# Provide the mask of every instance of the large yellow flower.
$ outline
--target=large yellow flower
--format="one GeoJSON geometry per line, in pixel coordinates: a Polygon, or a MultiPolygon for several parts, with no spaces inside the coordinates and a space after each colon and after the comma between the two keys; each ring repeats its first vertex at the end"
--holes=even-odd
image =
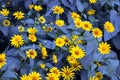
{"type": "Polygon", "coordinates": [[[64,41],[65,40],[61,38],[57,38],[55,42],[56,46],[61,47],[63,47],[65,43],[64,41]]]}
{"type": "Polygon", "coordinates": [[[56,76],[56,75],[52,73],[48,73],[46,79],[47,80],[59,80],[58,76],[56,76]]]}
{"type": "Polygon", "coordinates": [[[114,28],[113,24],[111,22],[107,21],[106,23],[105,21],[104,27],[107,31],[108,32],[114,32],[115,29],[114,28]]]}
{"type": "Polygon", "coordinates": [[[6,19],[3,21],[4,26],[10,26],[10,21],[6,19]]]}
{"type": "Polygon", "coordinates": [[[33,34],[33,35],[37,33],[38,30],[34,27],[33,28],[31,27],[27,29],[27,31],[29,34],[33,34]]]}
{"type": "Polygon", "coordinates": [[[64,26],[65,24],[63,20],[56,20],[55,24],[60,27],[64,26]]]}
{"type": "Polygon", "coordinates": [[[71,16],[73,19],[77,19],[81,18],[81,16],[75,12],[73,12],[72,11],[71,16]]]}
{"type": "Polygon", "coordinates": [[[92,24],[88,21],[84,21],[82,26],[83,30],[90,31],[92,28],[92,24]]]}
{"type": "Polygon", "coordinates": [[[80,59],[84,57],[85,57],[85,51],[83,49],[79,48],[78,44],[77,46],[72,47],[70,50],[71,53],[73,57],[77,58],[76,59],[80,58],[80,59]]]}
{"type": "Polygon", "coordinates": [[[25,74],[21,76],[20,79],[21,80],[28,80],[28,76],[25,74]]]}
{"type": "Polygon", "coordinates": [[[13,17],[14,15],[16,19],[19,20],[23,19],[24,17],[24,13],[21,11],[16,11],[18,12],[14,12],[13,15],[13,17]]]}
{"type": "Polygon", "coordinates": [[[80,19],[76,19],[75,18],[74,23],[76,27],[77,28],[81,28],[83,24],[83,23],[80,19]]]}
{"type": "Polygon", "coordinates": [[[16,35],[16,34],[11,38],[10,42],[11,40],[11,45],[17,48],[18,48],[24,44],[24,41],[22,36],[20,35],[16,35]]]}
{"type": "Polygon", "coordinates": [[[51,73],[58,77],[60,77],[60,70],[56,67],[54,67],[49,70],[50,72],[51,73]]]}
{"type": "Polygon", "coordinates": [[[48,56],[47,51],[45,47],[42,47],[41,50],[43,60],[44,59],[48,56]]]}
{"type": "Polygon", "coordinates": [[[77,61],[73,63],[72,62],[71,66],[74,70],[75,71],[80,71],[82,69],[82,65],[77,61]]]}
{"type": "Polygon", "coordinates": [[[110,54],[110,50],[111,48],[110,44],[107,44],[107,42],[101,42],[99,45],[98,50],[101,52],[99,53],[105,55],[106,54],[110,54]]]}
{"type": "Polygon", "coordinates": [[[34,71],[34,72],[29,73],[28,78],[28,80],[42,80],[41,75],[40,73],[34,71]]]}
{"type": "Polygon", "coordinates": [[[37,56],[37,52],[35,50],[31,49],[30,48],[27,52],[26,50],[26,55],[28,58],[32,58],[33,59],[37,56]]]}
{"type": "Polygon", "coordinates": [[[96,3],[98,1],[96,0],[89,0],[90,3],[96,3]]]}
{"type": "Polygon", "coordinates": [[[35,35],[31,34],[30,33],[28,37],[30,41],[35,42],[37,41],[37,37],[35,35]]]}
{"type": "Polygon", "coordinates": [[[42,6],[38,5],[35,5],[34,8],[35,11],[41,11],[43,9],[42,6]]]}
{"type": "Polygon", "coordinates": [[[94,15],[96,11],[96,10],[91,9],[86,13],[89,15],[94,15]]]}
{"type": "Polygon", "coordinates": [[[53,10],[53,13],[58,14],[62,14],[64,11],[64,9],[59,6],[54,6],[52,10],[53,10]]]}
{"type": "Polygon", "coordinates": [[[2,11],[0,11],[0,15],[1,14],[4,16],[8,16],[10,12],[9,11],[8,9],[2,9],[2,11]]]}
{"type": "Polygon", "coordinates": [[[46,20],[44,16],[40,16],[38,19],[40,23],[44,24],[46,21],[46,20]]]}
{"type": "Polygon", "coordinates": [[[0,70],[6,63],[6,56],[3,52],[1,55],[0,53],[0,70]]]}
{"type": "Polygon", "coordinates": [[[101,38],[103,36],[102,32],[103,31],[98,28],[93,28],[92,31],[93,36],[96,38],[101,38]]]}
{"type": "Polygon", "coordinates": [[[75,70],[73,68],[69,68],[68,66],[66,67],[64,67],[60,70],[62,70],[61,74],[64,79],[65,80],[70,80],[74,78],[75,73],[73,71],[75,70]]]}

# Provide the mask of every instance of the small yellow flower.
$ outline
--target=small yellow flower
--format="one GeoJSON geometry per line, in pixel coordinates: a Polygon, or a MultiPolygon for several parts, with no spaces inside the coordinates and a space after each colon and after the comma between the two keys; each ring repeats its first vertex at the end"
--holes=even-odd
{"type": "Polygon", "coordinates": [[[21,80],[28,80],[28,76],[25,74],[21,76],[20,79],[21,80]]]}
{"type": "Polygon", "coordinates": [[[47,30],[48,32],[52,32],[53,28],[52,30],[52,27],[48,27],[47,30]]]}
{"type": "Polygon", "coordinates": [[[55,24],[60,27],[64,26],[65,24],[63,20],[56,20],[55,24]]]}
{"type": "Polygon", "coordinates": [[[55,76],[60,77],[60,71],[57,67],[53,67],[49,70],[50,72],[51,73],[55,75],[55,76]]]}
{"type": "Polygon", "coordinates": [[[105,55],[106,54],[110,54],[111,49],[110,51],[111,47],[109,43],[108,45],[107,42],[101,42],[99,45],[98,49],[100,52],[100,54],[105,55]]]}
{"type": "Polygon", "coordinates": [[[83,24],[83,23],[80,19],[76,19],[75,18],[74,23],[76,27],[77,28],[81,28],[83,24]]]}
{"type": "Polygon", "coordinates": [[[35,35],[31,34],[30,33],[28,37],[30,41],[35,42],[37,41],[37,37],[35,35]]]}
{"type": "Polygon", "coordinates": [[[18,48],[24,44],[24,41],[22,36],[21,35],[17,35],[15,34],[11,39],[10,41],[12,42],[10,44],[15,47],[18,48]]]}
{"type": "Polygon", "coordinates": [[[107,21],[106,21],[104,25],[104,28],[108,31],[106,32],[111,32],[109,33],[114,32],[115,29],[114,28],[113,24],[111,22],[107,21]]]}
{"type": "Polygon", "coordinates": [[[34,71],[34,72],[29,73],[28,78],[28,80],[42,80],[41,75],[40,73],[34,71]]]}
{"type": "Polygon", "coordinates": [[[4,16],[8,16],[10,12],[9,11],[8,9],[2,9],[2,11],[0,11],[0,15],[1,14],[4,16]]]}
{"type": "Polygon", "coordinates": [[[54,63],[57,63],[58,61],[57,57],[54,53],[52,58],[54,63]]]}
{"type": "Polygon", "coordinates": [[[102,32],[103,31],[98,28],[94,28],[92,29],[92,33],[95,39],[96,38],[101,38],[103,36],[102,32]]]}
{"type": "Polygon", "coordinates": [[[46,21],[47,20],[43,17],[45,16],[40,16],[38,19],[40,23],[44,24],[46,21]]]}
{"type": "Polygon", "coordinates": [[[7,54],[4,53],[0,54],[0,70],[6,63],[6,55],[7,54]]]}
{"type": "Polygon", "coordinates": [[[78,44],[77,46],[72,47],[69,52],[73,55],[72,56],[76,58],[76,59],[80,58],[80,59],[84,57],[85,57],[85,51],[83,49],[79,48],[78,44]]]}
{"type": "Polygon", "coordinates": [[[82,65],[77,61],[73,63],[72,62],[71,66],[74,70],[75,71],[80,71],[82,69],[82,65]]]}
{"type": "Polygon", "coordinates": [[[21,24],[18,28],[19,33],[20,32],[24,32],[24,28],[21,24]]]}
{"type": "Polygon", "coordinates": [[[56,75],[51,73],[47,73],[47,75],[46,80],[59,80],[59,79],[56,75]]]}
{"type": "Polygon", "coordinates": [[[81,18],[81,16],[75,12],[73,12],[72,11],[71,16],[73,19],[77,19],[81,18]]]}
{"type": "Polygon", "coordinates": [[[37,58],[37,52],[35,50],[31,49],[30,49],[26,51],[26,54],[27,58],[32,58],[33,60],[36,56],[37,58]]]}
{"type": "Polygon", "coordinates": [[[92,76],[88,79],[91,80],[96,80],[96,77],[94,76],[92,76]]]}
{"type": "Polygon", "coordinates": [[[63,47],[65,43],[64,41],[65,40],[61,38],[57,38],[55,42],[56,46],[61,47],[63,47]]]}
{"type": "Polygon", "coordinates": [[[38,5],[35,5],[34,8],[35,11],[41,11],[43,9],[42,6],[38,5]]]}
{"type": "Polygon", "coordinates": [[[33,9],[34,5],[33,4],[29,4],[29,9],[33,9]]]}
{"type": "Polygon", "coordinates": [[[59,6],[54,6],[52,10],[53,10],[53,13],[58,14],[62,14],[64,11],[64,9],[59,6]]]}
{"type": "Polygon", "coordinates": [[[90,3],[96,3],[98,1],[96,0],[89,0],[90,3]]]}
{"type": "Polygon", "coordinates": [[[37,33],[38,30],[34,27],[33,28],[31,27],[27,29],[27,31],[29,34],[33,34],[33,35],[37,33]]]}
{"type": "Polygon", "coordinates": [[[70,44],[70,40],[65,36],[62,36],[63,40],[64,38],[65,45],[69,45],[70,44]]]}
{"type": "Polygon", "coordinates": [[[92,24],[88,21],[84,21],[82,26],[83,30],[90,31],[92,28],[92,24]]]}
{"type": "Polygon", "coordinates": [[[14,12],[13,15],[17,20],[20,20],[24,18],[24,13],[21,11],[16,11],[18,12],[14,12]]]}
{"type": "Polygon", "coordinates": [[[87,14],[90,15],[94,15],[96,11],[97,10],[90,9],[87,14]]]}
{"type": "Polygon", "coordinates": [[[80,37],[76,35],[75,35],[73,36],[72,37],[72,41],[74,41],[78,39],[80,37]]]}
{"type": "Polygon", "coordinates": [[[70,64],[75,63],[76,62],[76,58],[71,55],[69,55],[68,57],[67,55],[67,60],[69,63],[70,64]]]}
{"type": "Polygon", "coordinates": [[[42,69],[45,69],[45,64],[43,63],[41,63],[40,66],[42,69]]]}
{"type": "Polygon", "coordinates": [[[10,21],[6,19],[6,20],[3,21],[4,26],[10,26],[10,21]]]}
{"type": "Polygon", "coordinates": [[[47,51],[45,47],[42,47],[41,50],[43,60],[44,59],[48,56],[47,51]]]}
{"type": "Polygon", "coordinates": [[[101,72],[97,72],[96,74],[96,78],[99,80],[102,80],[103,76],[101,72]]]}
{"type": "Polygon", "coordinates": [[[98,67],[102,66],[102,63],[100,62],[96,62],[96,64],[98,67]]]}
{"type": "Polygon", "coordinates": [[[70,80],[74,78],[75,73],[73,71],[75,70],[73,68],[69,68],[68,66],[66,67],[64,67],[60,70],[62,70],[61,74],[64,79],[65,80],[70,80]]]}

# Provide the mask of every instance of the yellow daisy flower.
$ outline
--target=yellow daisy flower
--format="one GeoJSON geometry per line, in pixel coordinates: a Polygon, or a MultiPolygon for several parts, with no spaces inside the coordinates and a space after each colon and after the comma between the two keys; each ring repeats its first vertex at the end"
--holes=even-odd
{"type": "Polygon", "coordinates": [[[40,23],[44,24],[46,21],[47,20],[43,17],[45,16],[40,16],[38,19],[40,23]]]}
{"type": "Polygon", "coordinates": [[[69,68],[68,66],[66,67],[64,67],[60,70],[62,70],[61,73],[61,74],[64,79],[65,80],[70,80],[74,78],[75,73],[73,71],[75,70],[73,68],[69,68]]]}
{"type": "Polygon", "coordinates": [[[60,70],[56,67],[54,67],[50,69],[49,72],[53,74],[58,77],[60,77],[60,70]]]}
{"type": "Polygon", "coordinates": [[[4,53],[0,54],[0,70],[6,63],[6,55],[7,54],[4,53]]]}
{"type": "Polygon", "coordinates": [[[95,39],[96,38],[101,38],[103,36],[102,32],[103,31],[98,28],[94,28],[92,29],[92,33],[95,39]]]}
{"type": "Polygon", "coordinates": [[[60,27],[64,26],[65,25],[64,20],[56,20],[55,24],[60,27]]]}
{"type": "Polygon", "coordinates": [[[110,50],[111,48],[110,44],[107,44],[107,42],[101,42],[99,45],[98,49],[100,52],[100,54],[105,55],[106,54],[110,54],[110,50]]]}
{"type": "Polygon", "coordinates": [[[102,80],[103,76],[101,72],[97,72],[96,74],[96,78],[99,80],[102,80]]]}
{"type": "Polygon", "coordinates": [[[98,1],[96,0],[89,0],[90,3],[96,3],[98,1]]]}
{"type": "Polygon", "coordinates": [[[21,80],[28,80],[28,76],[25,74],[21,76],[20,79],[21,80]]]}
{"type": "Polygon", "coordinates": [[[72,11],[71,16],[73,19],[77,19],[81,18],[81,16],[75,12],[73,12],[72,11]]]}
{"type": "Polygon", "coordinates": [[[31,34],[30,33],[28,37],[30,41],[35,42],[37,41],[37,37],[35,35],[31,34]]]}
{"type": "Polygon", "coordinates": [[[72,47],[70,50],[70,52],[74,58],[75,57],[76,59],[80,58],[81,60],[84,56],[85,58],[85,51],[83,49],[79,48],[78,44],[77,46],[72,47]]]}
{"type": "Polygon", "coordinates": [[[29,4],[29,9],[33,9],[34,5],[33,4],[29,4]]]}
{"type": "Polygon", "coordinates": [[[42,80],[41,75],[40,73],[34,71],[34,72],[29,73],[28,78],[28,80],[42,80]]]}
{"type": "Polygon", "coordinates": [[[61,38],[57,38],[55,42],[56,46],[61,47],[63,47],[65,43],[64,41],[65,40],[61,38]]]}
{"type": "Polygon", "coordinates": [[[10,26],[10,21],[6,19],[6,20],[3,21],[4,26],[10,26]]]}
{"type": "Polygon", "coordinates": [[[63,40],[64,38],[65,45],[69,45],[71,43],[69,39],[65,36],[62,36],[63,40]]]}
{"type": "Polygon", "coordinates": [[[1,14],[4,16],[8,16],[10,12],[9,11],[8,9],[2,9],[2,11],[0,11],[0,15],[1,14]]]}
{"type": "Polygon", "coordinates": [[[24,44],[24,41],[22,36],[20,35],[16,35],[16,34],[11,38],[10,42],[12,42],[10,44],[15,47],[18,48],[24,44]]]}
{"type": "Polygon", "coordinates": [[[86,13],[89,15],[94,15],[96,11],[96,10],[91,9],[86,13]]]}
{"type": "Polygon", "coordinates": [[[67,55],[67,60],[69,63],[70,64],[75,63],[76,62],[76,58],[71,55],[69,55],[68,57],[67,55]]]}
{"type": "Polygon", "coordinates": [[[111,32],[109,33],[114,32],[115,29],[114,28],[113,24],[111,22],[107,21],[106,21],[104,25],[104,28],[108,31],[106,32],[111,32]]]}
{"type": "Polygon", "coordinates": [[[62,14],[64,11],[64,9],[59,6],[54,6],[52,10],[53,10],[53,13],[58,14],[62,14]]]}
{"type": "Polygon", "coordinates": [[[43,60],[44,59],[48,56],[47,51],[45,47],[42,47],[41,50],[43,60]]]}
{"type": "Polygon", "coordinates": [[[47,80],[59,80],[59,79],[55,74],[49,73],[48,72],[46,79],[47,80]]]}
{"type": "Polygon", "coordinates": [[[20,20],[24,18],[24,13],[21,11],[16,11],[18,12],[14,12],[13,15],[17,20],[20,20]]]}
{"type": "Polygon", "coordinates": [[[82,26],[83,30],[90,31],[92,28],[92,24],[88,21],[84,21],[82,26]]]}
{"type": "Polygon", "coordinates": [[[27,31],[29,34],[33,34],[33,35],[37,33],[38,31],[34,26],[33,28],[31,27],[27,29],[27,31]]]}
{"type": "Polygon", "coordinates": [[[37,52],[35,50],[31,49],[30,49],[26,51],[26,54],[27,58],[32,58],[33,60],[36,56],[37,58],[37,52]]]}
{"type": "Polygon", "coordinates": [[[24,32],[24,28],[21,24],[18,28],[19,33],[20,32],[24,32]]]}
{"type": "Polygon", "coordinates": [[[43,9],[42,6],[38,5],[35,5],[34,8],[35,11],[41,11],[43,9]]]}
{"type": "Polygon", "coordinates": [[[56,55],[54,53],[52,58],[54,63],[58,63],[58,60],[56,55]]]}
{"type": "Polygon", "coordinates": [[[82,65],[77,61],[75,61],[75,62],[71,64],[71,66],[74,70],[75,71],[80,71],[82,69],[82,65]]]}
{"type": "Polygon", "coordinates": [[[45,69],[45,64],[43,63],[41,63],[40,66],[42,69],[45,69]]]}
{"type": "Polygon", "coordinates": [[[83,24],[83,23],[80,19],[76,19],[75,18],[74,23],[76,27],[77,28],[81,28],[83,24]]]}

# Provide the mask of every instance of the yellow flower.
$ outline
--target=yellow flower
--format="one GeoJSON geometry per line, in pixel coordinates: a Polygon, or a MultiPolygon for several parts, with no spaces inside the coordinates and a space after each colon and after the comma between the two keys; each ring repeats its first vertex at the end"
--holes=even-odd
{"type": "Polygon", "coordinates": [[[102,66],[102,63],[100,62],[96,62],[96,64],[98,67],[102,66]]]}
{"type": "Polygon", "coordinates": [[[73,68],[69,68],[68,66],[66,67],[64,67],[60,70],[62,70],[61,74],[64,79],[65,80],[69,80],[73,79],[73,78],[75,74],[73,71],[75,70],[73,68]]]}
{"type": "Polygon", "coordinates": [[[96,74],[96,78],[99,80],[102,80],[103,76],[101,72],[97,72],[96,74]]]}
{"type": "Polygon", "coordinates": [[[13,17],[14,15],[16,19],[19,20],[24,18],[24,13],[21,11],[16,11],[18,12],[14,12],[13,15],[13,17]]]}
{"type": "Polygon", "coordinates": [[[43,17],[45,16],[40,16],[38,19],[40,23],[44,24],[46,21],[47,20],[43,17]]]}
{"type": "Polygon", "coordinates": [[[30,41],[35,42],[37,41],[37,37],[35,35],[31,34],[28,35],[30,36],[28,36],[30,41]]]}
{"type": "Polygon", "coordinates": [[[103,31],[98,28],[93,28],[92,31],[93,36],[96,38],[101,38],[103,36],[102,32],[103,31]]]}
{"type": "Polygon", "coordinates": [[[81,64],[77,61],[75,61],[75,62],[71,64],[71,66],[74,70],[75,71],[80,71],[82,69],[82,65],[79,65],[81,64]]]}
{"type": "Polygon", "coordinates": [[[53,62],[55,63],[59,62],[58,61],[57,57],[54,53],[53,55],[52,59],[53,57],[53,62]]]}
{"type": "Polygon", "coordinates": [[[85,53],[83,49],[79,48],[78,44],[77,46],[72,47],[70,50],[71,53],[73,57],[77,58],[76,59],[80,58],[80,59],[84,57],[85,57],[85,53]]]}
{"type": "Polygon", "coordinates": [[[49,73],[48,72],[46,79],[47,80],[59,80],[59,79],[55,74],[49,73]]]}
{"type": "Polygon", "coordinates": [[[48,27],[47,30],[48,32],[52,32],[53,28],[52,30],[52,27],[48,27]]]}
{"type": "Polygon", "coordinates": [[[96,0],[89,0],[90,3],[96,3],[98,1],[96,0]]]}
{"type": "Polygon", "coordinates": [[[9,5],[12,3],[9,1],[7,1],[6,4],[9,5]]]}
{"type": "Polygon", "coordinates": [[[45,47],[42,47],[41,50],[43,60],[44,59],[48,56],[47,51],[45,47]]]}
{"type": "Polygon", "coordinates": [[[33,58],[37,57],[37,52],[35,50],[31,49],[30,49],[26,51],[26,56],[29,58],[35,59],[33,58]]]}
{"type": "Polygon", "coordinates": [[[107,44],[107,42],[101,42],[99,45],[98,50],[101,52],[99,53],[105,55],[106,54],[110,54],[110,50],[111,48],[110,44],[107,44]]]}
{"type": "Polygon", "coordinates": [[[91,9],[86,13],[89,15],[94,15],[96,11],[96,10],[91,9]]]}
{"type": "Polygon", "coordinates": [[[16,34],[11,38],[10,42],[11,40],[11,45],[17,48],[18,48],[24,44],[24,41],[22,36],[20,35],[16,35],[16,34]]]}
{"type": "Polygon", "coordinates": [[[41,63],[40,66],[42,69],[45,69],[45,64],[41,63]]]}
{"type": "Polygon", "coordinates": [[[33,9],[34,5],[33,4],[29,4],[29,9],[33,9]]]}
{"type": "Polygon", "coordinates": [[[70,40],[65,36],[62,36],[63,40],[64,38],[65,45],[69,45],[70,44],[70,40]]]}
{"type": "Polygon", "coordinates": [[[94,76],[92,76],[88,79],[91,80],[96,80],[96,77],[94,76]]]}
{"type": "Polygon", "coordinates": [[[76,35],[75,35],[73,36],[72,37],[72,41],[74,41],[78,39],[80,37],[76,35]]]}
{"type": "Polygon", "coordinates": [[[111,22],[107,21],[106,21],[104,25],[104,28],[108,31],[106,32],[111,32],[109,33],[114,32],[115,29],[114,28],[113,24],[111,22]]]}
{"type": "Polygon", "coordinates": [[[21,24],[18,28],[19,33],[20,32],[24,32],[24,28],[21,24]]]}
{"type": "Polygon", "coordinates": [[[9,11],[8,9],[2,9],[2,11],[0,11],[0,15],[1,14],[4,16],[8,16],[10,12],[9,11]]]}
{"type": "Polygon", "coordinates": [[[10,21],[6,19],[6,20],[3,21],[4,26],[10,26],[10,21]]]}
{"type": "Polygon", "coordinates": [[[34,27],[33,28],[31,27],[27,29],[27,31],[29,34],[33,34],[33,35],[37,33],[38,30],[34,27]]]}
{"type": "Polygon", "coordinates": [[[20,79],[21,80],[28,80],[28,76],[25,74],[21,76],[20,79]]]}
{"type": "Polygon", "coordinates": [[[53,13],[58,14],[62,14],[64,11],[64,9],[59,6],[54,6],[52,10],[53,10],[53,13]]]}
{"type": "Polygon", "coordinates": [[[0,54],[0,70],[6,63],[6,57],[5,53],[1,53],[3,54],[0,54]]]}
{"type": "Polygon", "coordinates": [[[57,38],[55,42],[56,46],[61,47],[63,47],[65,43],[64,41],[65,40],[61,38],[57,38]]]}
{"type": "Polygon", "coordinates": [[[81,16],[75,12],[73,12],[72,11],[71,16],[73,19],[77,19],[81,18],[81,16]]]}
{"type": "Polygon", "coordinates": [[[64,26],[65,24],[63,20],[56,20],[55,24],[60,27],[64,26]]]}
{"type": "Polygon", "coordinates": [[[92,28],[92,24],[88,21],[84,21],[82,26],[83,30],[90,31],[92,28]]]}
{"type": "Polygon", "coordinates": [[[68,57],[67,55],[67,60],[69,63],[70,64],[75,63],[76,62],[76,58],[71,55],[69,55],[68,57]]]}
{"type": "Polygon", "coordinates": [[[56,67],[54,67],[49,70],[50,72],[51,73],[58,77],[60,77],[60,70],[56,67]]]}
{"type": "Polygon", "coordinates": [[[83,23],[80,19],[76,19],[75,18],[74,23],[76,27],[77,28],[81,28],[83,24],[83,23]]]}
{"type": "Polygon", "coordinates": [[[35,5],[34,8],[35,11],[41,11],[43,9],[42,6],[38,5],[35,5]]]}
{"type": "Polygon", "coordinates": [[[28,78],[28,80],[42,80],[41,75],[41,74],[34,71],[34,72],[29,73],[28,78]]]}

